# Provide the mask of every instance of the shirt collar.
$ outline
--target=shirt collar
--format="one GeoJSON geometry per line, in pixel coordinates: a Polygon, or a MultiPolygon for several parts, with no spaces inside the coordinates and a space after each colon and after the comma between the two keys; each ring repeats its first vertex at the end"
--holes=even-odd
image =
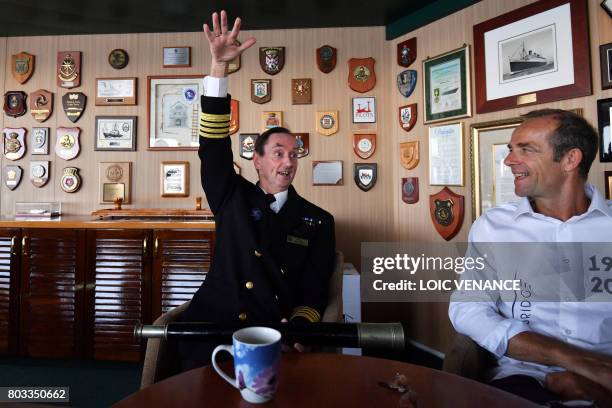
{"type": "MultiPolygon", "coordinates": [[[[270,204],[270,208],[276,213],[278,213],[282,208],[286,202],[288,198],[288,195],[289,189],[273,194],[275,198],[275,201],[270,204]]],[[[268,193],[262,188],[260,183],[258,182],[257,184],[258,186],[264,194],[268,193]]]]}
{"type": "MultiPolygon", "coordinates": [[[[612,218],[612,209],[608,203],[594,186],[586,182],[584,187],[586,196],[591,199],[591,203],[585,214],[587,214],[597,210],[607,216],[612,218]]],[[[533,215],[537,214],[533,210],[530,200],[526,197],[523,197],[519,202],[512,219],[517,219],[520,215],[528,213],[533,215]]]]}

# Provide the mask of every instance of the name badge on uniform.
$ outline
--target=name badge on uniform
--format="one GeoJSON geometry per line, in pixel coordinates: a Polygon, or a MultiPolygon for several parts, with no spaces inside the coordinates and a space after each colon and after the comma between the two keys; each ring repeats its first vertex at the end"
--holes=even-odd
{"type": "Polygon", "coordinates": [[[287,242],[290,243],[306,247],[308,247],[309,243],[307,239],[298,237],[291,235],[287,235],[287,242]]]}

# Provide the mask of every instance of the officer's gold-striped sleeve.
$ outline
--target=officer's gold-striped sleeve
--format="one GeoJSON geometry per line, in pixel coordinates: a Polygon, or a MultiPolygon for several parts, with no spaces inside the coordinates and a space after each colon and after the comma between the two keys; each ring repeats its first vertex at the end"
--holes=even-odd
{"type": "Polygon", "coordinates": [[[293,309],[293,313],[290,319],[293,319],[297,317],[301,317],[307,319],[310,323],[320,322],[321,317],[318,311],[310,307],[306,306],[301,306],[293,309]]]}
{"type": "Polygon", "coordinates": [[[200,116],[199,131],[199,136],[207,138],[224,138],[229,136],[229,130],[230,114],[213,114],[201,112],[200,116]]]}

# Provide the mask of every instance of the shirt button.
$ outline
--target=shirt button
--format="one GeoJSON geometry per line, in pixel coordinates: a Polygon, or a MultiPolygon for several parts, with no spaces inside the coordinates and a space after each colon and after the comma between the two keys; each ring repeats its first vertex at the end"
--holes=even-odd
{"type": "Polygon", "coordinates": [[[247,289],[252,289],[254,286],[253,282],[249,281],[245,283],[245,285],[247,289]]]}
{"type": "Polygon", "coordinates": [[[278,301],[278,295],[276,295],[274,296],[276,301],[278,301]]]}
{"type": "Polygon", "coordinates": [[[254,255],[257,257],[261,257],[262,255],[262,253],[257,250],[254,250],[254,255]]]}
{"type": "Polygon", "coordinates": [[[564,331],[566,335],[568,335],[572,334],[572,331],[568,329],[565,329],[564,331]]]}
{"type": "Polygon", "coordinates": [[[243,312],[239,314],[238,318],[242,321],[246,320],[247,316],[246,313],[243,312]]]}
{"type": "Polygon", "coordinates": [[[280,271],[283,276],[285,273],[285,272],[281,267],[280,271]]]}

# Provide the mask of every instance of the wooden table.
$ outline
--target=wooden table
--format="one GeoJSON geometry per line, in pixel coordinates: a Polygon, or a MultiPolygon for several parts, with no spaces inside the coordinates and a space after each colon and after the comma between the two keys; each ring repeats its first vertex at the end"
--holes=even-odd
{"type": "MultiPolygon", "coordinates": [[[[332,407],[336,408],[347,407],[398,407],[401,394],[395,390],[388,389],[378,385],[378,381],[390,381],[398,371],[407,376],[409,385],[418,395],[417,401],[420,407],[430,408],[435,407],[537,407],[528,401],[490,386],[447,373],[407,363],[375,358],[334,354],[307,354],[289,353],[283,355],[278,392],[274,399],[265,404],[249,404],[241,398],[239,391],[228,384],[209,366],[192,370],[157,383],[134,394],[115,404],[114,408],[137,407],[199,407],[221,407],[225,408],[258,406],[267,407],[315,408],[332,407]]],[[[226,372],[232,369],[231,363],[225,363],[226,372]]]]}

